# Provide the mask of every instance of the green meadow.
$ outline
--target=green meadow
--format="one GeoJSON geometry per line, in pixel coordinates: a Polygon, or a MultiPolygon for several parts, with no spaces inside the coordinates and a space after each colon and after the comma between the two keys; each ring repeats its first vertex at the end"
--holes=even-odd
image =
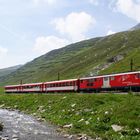
{"type": "Polygon", "coordinates": [[[46,121],[55,125],[59,126],[59,130],[72,135],[77,134],[85,134],[93,138],[100,138],[104,140],[139,140],[140,138],[140,96],[138,95],[126,94],[128,95],[122,94],[93,94],[82,94],[69,93],[65,94],[22,94],[24,95],[18,94],[0,94],[0,104],[1,108],[8,108],[17,109],[26,113],[34,115],[37,117],[41,118],[46,121]],[[116,126],[120,128],[119,130],[115,130],[112,126],[116,126]]]}

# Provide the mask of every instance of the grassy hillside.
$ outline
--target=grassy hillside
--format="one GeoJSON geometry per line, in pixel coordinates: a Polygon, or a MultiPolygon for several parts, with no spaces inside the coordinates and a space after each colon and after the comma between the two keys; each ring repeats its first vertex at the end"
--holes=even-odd
{"type": "Polygon", "coordinates": [[[86,134],[94,138],[102,138],[102,140],[140,140],[140,96],[132,95],[122,95],[100,94],[69,94],[71,95],[66,94],[54,95],[49,94],[47,95],[28,95],[30,94],[24,95],[8,95],[0,94],[0,106],[4,108],[8,107],[9,108],[13,108],[18,109],[30,114],[34,114],[36,116],[40,117],[57,125],[60,127],[59,131],[65,131],[71,134],[86,134]],[[112,126],[116,126],[120,127],[120,130],[115,130],[112,126]]]}
{"type": "Polygon", "coordinates": [[[8,68],[0,69],[0,77],[5,76],[15,71],[19,68],[21,67],[21,65],[17,65],[17,66],[10,67],[8,68]]]}
{"type": "Polygon", "coordinates": [[[126,71],[130,71],[130,65],[129,65],[131,61],[132,57],[133,59],[133,69],[136,70],[140,70],[140,48],[137,48],[135,49],[131,52],[127,54],[125,58],[117,63],[112,64],[109,68],[106,69],[101,71],[100,73],[102,74],[111,73],[117,73],[126,71]]]}
{"type": "Polygon", "coordinates": [[[0,81],[1,85],[8,84],[14,84],[19,83],[22,79],[23,83],[32,82],[46,81],[55,80],[57,79],[58,71],[60,74],[60,79],[75,78],[79,77],[90,76],[100,74],[105,74],[119,72],[125,72],[130,70],[130,61],[132,57],[135,65],[133,70],[140,70],[140,52],[140,41],[139,43],[140,37],[140,30],[136,30],[134,31],[130,31],[122,32],[112,35],[104,37],[92,39],[73,44],[57,50],[54,50],[28,63],[16,71],[9,75],[4,77],[0,78],[0,81]]]}

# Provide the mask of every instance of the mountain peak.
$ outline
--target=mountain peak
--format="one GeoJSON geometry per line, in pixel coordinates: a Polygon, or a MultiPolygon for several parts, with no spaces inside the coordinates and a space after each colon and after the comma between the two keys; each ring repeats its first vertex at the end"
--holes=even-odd
{"type": "Polygon", "coordinates": [[[139,23],[130,29],[131,31],[140,29],[140,23],[139,23]]]}

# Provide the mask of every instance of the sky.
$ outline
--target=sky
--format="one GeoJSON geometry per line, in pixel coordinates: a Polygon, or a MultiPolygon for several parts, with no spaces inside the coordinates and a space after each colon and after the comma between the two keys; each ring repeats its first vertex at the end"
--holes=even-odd
{"type": "Polygon", "coordinates": [[[26,63],[52,50],[60,48],[72,43],[96,37],[109,35],[118,32],[127,30],[134,26],[140,22],[140,0],[0,0],[0,68],[3,68],[26,63]]]}

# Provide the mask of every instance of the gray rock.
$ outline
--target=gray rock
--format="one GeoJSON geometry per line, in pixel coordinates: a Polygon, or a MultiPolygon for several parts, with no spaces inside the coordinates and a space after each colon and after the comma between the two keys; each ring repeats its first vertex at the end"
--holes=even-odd
{"type": "Polygon", "coordinates": [[[74,125],[72,124],[66,124],[68,125],[64,125],[63,128],[70,128],[74,125]]]}
{"type": "Polygon", "coordinates": [[[124,128],[121,126],[117,125],[113,124],[115,125],[111,125],[112,129],[116,132],[120,131],[124,128]]]}

